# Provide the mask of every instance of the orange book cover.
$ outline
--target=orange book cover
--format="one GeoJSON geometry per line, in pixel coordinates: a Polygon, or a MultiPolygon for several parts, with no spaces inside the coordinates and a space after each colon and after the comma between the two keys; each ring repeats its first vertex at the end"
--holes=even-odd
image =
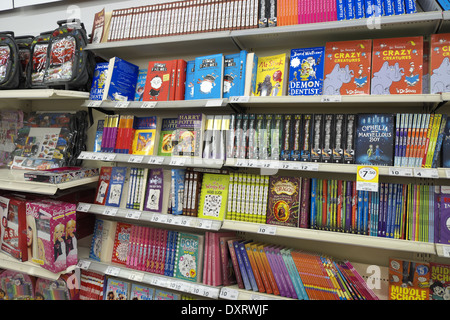
{"type": "Polygon", "coordinates": [[[430,264],[425,262],[406,261],[406,260],[390,258],[389,265],[389,291],[388,300],[429,300],[430,264]]]}
{"type": "Polygon", "coordinates": [[[325,49],[324,80],[323,95],[349,95],[370,94],[372,47],[372,40],[354,40],[350,41],[327,42],[325,49]]]}
{"type": "Polygon", "coordinates": [[[450,69],[450,33],[446,33],[444,34],[435,34],[431,35],[431,45],[429,66],[430,76],[430,93],[433,94],[445,92],[450,92],[450,77],[448,76],[450,69]]]}
{"type": "Polygon", "coordinates": [[[269,281],[274,295],[280,295],[280,291],[279,290],[274,276],[268,260],[264,250],[264,246],[262,245],[258,245],[258,250],[263,264],[266,272],[268,276],[269,281]]]}
{"type": "Polygon", "coordinates": [[[264,267],[264,265],[258,249],[258,244],[252,244],[251,247],[252,252],[253,250],[253,255],[257,266],[260,272],[261,278],[263,282],[266,292],[266,293],[271,294],[273,293],[272,287],[271,287],[268,276],[264,267]]]}
{"type": "Polygon", "coordinates": [[[415,37],[390,38],[386,39],[374,39],[373,44],[372,65],[371,94],[381,95],[384,94],[422,94],[423,90],[423,36],[415,37]]]}
{"type": "Polygon", "coordinates": [[[246,243],[245,246],[246,251],[249,259],[250,265],[253,271],[259,292],[266,292],[265,287],[262,281],[262,280],[259,269],[256,263],[251,246],[252,243],[246,243]]]}

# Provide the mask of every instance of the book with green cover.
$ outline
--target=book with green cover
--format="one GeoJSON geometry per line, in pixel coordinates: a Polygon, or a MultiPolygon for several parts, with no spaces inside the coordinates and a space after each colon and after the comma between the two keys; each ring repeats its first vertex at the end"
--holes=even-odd
{"type": "Polygon", "coordinates": [[[198,218],[203,218],[217,220],[223,220],[227,209],[228,192],[229,182],[229,176],[224,174],[219,174],[205,173],[203,176],[200,198],[198,214],[198,218]]]}
{"type": "Polygon", "coordinates": [[[158,156],[172,156],[173,146],[172,140],[173,140],[176,128],[177,128],[177,118],[163,118],[162,121],[161,129],[159,137],[158,156]]]}
{"type": "Polygon", "coordinates": [[[203,265],[203,258],[204,236],[199,234],[183,233],[179,233],[177,241],[174,272],[174,277],[180,279],[195,282],[201,282],[202,269],[203,265]]]}

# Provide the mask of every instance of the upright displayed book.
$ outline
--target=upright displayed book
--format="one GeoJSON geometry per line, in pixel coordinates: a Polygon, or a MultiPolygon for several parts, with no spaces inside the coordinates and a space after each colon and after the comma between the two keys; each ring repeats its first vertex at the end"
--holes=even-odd
{"type": "Polygon", "coordinates": [[[175,257],[174,276],[176,278],[193,282],[201,282],[202,278],[203,258],[204,236],[199,234],[183,233],[180,232],[178,235],[176,251],[175,257]]]}
{"type": "Polygon", "coordinates": [[[106,80],[104,85],[103,98],[102,100],[119,101],[133,101],[135,96],[137,79],[139,72],[139,67],[127,61],[116,57],[114,57],[109,60],[108,70],[106,76],[106,80]]]}
{"type": "Polygon", "coordinates": [[[270,176],[269,183],[269,189],[267,213],[266,223],[268,224],[280,225],[285,226],[298,227],[300,208],[301,182],[301,178],[297,177],[277,176],[270,176]]]}
{"type": "Polygon", "coordinates": [[[143,101],[166,101],[173,100],[174,94],[174,89],[172,86],[172,81],[174,81],[175,76],[176,64],[176,60],[169,60],[167,61],[150,61],[148,65],[145,87],[145,90],[143,96],[143,101]]]}
{"type": "Polygon", "coordinates": [[[247,55],[246,69],[245,73],[245,77],[244,96],[250,96],[255,95],[256,83],[257,72],[258,64],[258,56],[253,52],[249,52],[247,55]]]}
{"type": "Polygon", "coordinates": [[[145,91],[145,87],[147,75],[147,69],[140,69],[138,75],[136,86],[136,91],[134,100],[137,101],[143,101],[143,96],[145,91]]]}
{"type": "Polygon", "coordinates": [[[95,68],[89,97],[89,100],[103,100],[103,94],[107,76],[109,64],[106,62],[102,62],[104,63],[98,63],[95,68]]]}
{"type": "Polygon", "coordinates": [[[174,138],[172,141],[173,145],[173,149],[172,156],[178,156],[201,157],[203,148],[203,137],[205,126],[206,118],[205,114],[197,113],[191,114],[178,114],[177,127],[174,138]]]}
{"type": "Polygon", "coordinates": [[[169,196],[171,180],[171,172],[163,170],[162,168],[157,168],[153,169],[150,169],[148,174],[145,201],[143,210],[147,211],[151,211],[153,212],[166,214],[168,210],[169,204],[169,196]]]}
{"type": "Polygon", "coordinates": [[[123,191],[125,180],[127,173],[127,167],[112,167],[111,174],[110,182],[109,183],[108,194],[105,205],[110,206],[119,207],[123,191]]]}
{"type": "Polygon", "coordinates": [[[187,61],[187,63],[185,77],[185,92],[184,99],[186,100],[190,100],[195,99],[194,93],[195,87],[194,82],[195,84],[195,60],[187,61]]]}
{"type": "Polygon", "coordinates": [[[107,197],[109,190],[109,185],[111,177],[112,171],[112,167],[101,167],[100,171],[95,200],[94,201],[95,204],[104,205],[106,202],[107,197]]]}
{"type": "Polygon", "coordinates": [[[126,260],[128,255],[128,251],[130,238],[130,234],[132,226],[130,223],[117,222],[114,240],[113,249],[112,251],[111,262],[123,265],[126,265],[126,260]]]}
{"type": "Polygon", "coordinates": [[[449,300],[450,296],[450,277],[449,279],[450,271],[450,265],[441,263],[430,262],[430,269],[431,267],[430,276],[430,300],[449,300]]]}
{"type": "Polygon", "coordinates": [[[441,189],[440,196],[440,212],[437,224],[439,227],[438,233],[439,235],[439,243],[443,244],[448,245],[450,244],[450,230],[449,226],[450,214],[450,208],[448,204],[450,201],[450,188],[447,186],[441,186],[440,191],[441,189]]]}
{"type": "Polygon", "coordinates": [[[229,176],[222,174],[216,174],[205,173],[203,176],[200,198],[198,213],[198,218],[203,218],[222,221],[225,215],[227,203],[228,195],[229,176]]]}
{"type": "Polygon", "coordinates": [[[225,55],[224,60],[224,75],[223,94],[223,98],[228,98],[234,96],[244,96],[245,76],[247,57],[247,51],[243,50],[238,53],[227,55],[225,55]]]}
{"type": "Polygon", "coordinates": [[[327,42],[325,50],[325,65],[323,91],[323,95],[347,95],[370,94],[371,67],[372,55],[372,40],[353,40],[351,41],[327,42]]]}
{"type": "Polygon", "coordinates": [[[394,123],[394,114],[358,114],[357,117],[355,144],[355,163],[360,164],[386,166],[392,166],[394,159],[394,146],[395,142],[394,123]]]}
{"type": "Polygon", "coordinates": [[[448,74],[450,67],[450,58],[448,55],[448,50],[450,43],[450,34],[446,33],[447,34],[435,34],[431,35],[430,44],[431,42],[430,58],[429,63],[430,61],[430,93],[434,94],[446,92],[450,92],[450,80],[448,74]]]}
{"type": "Polygon", "coordinates": [[[254,96],[281,96],[286,94],[286,85],[289,79],[287,59],[286,53],[277,55],[262,57],[258,58],[257,62],[256,85],[254,91],[254,96]]]}
{"type": "Polygon", "coordinates": [[[113,278],[109,277],[107,281],[106,285],[104,289],[104,300],[129,300],[129,295],[130,285],[131,285],[129,282],[118,279],[113,278]]]}
{"type": "Polygon", "coordinates": [[[324,75],[325,51],[325,47],[314,47],[310,48],[292,49],[290,55],[288,96],[307,95],[322,95],[324,75]]]}
{"type": "Polygon", "coordinates": [[[160,124],[156,116],[149,116],[145,117],[136,117],[134,121],[134,136],[132,144],[132,154],[141,155],[153,155],[158,142],[158,135],[160,124]]]}
{"type": "Polygon", "coordinates": [[[177,126],[177,118],[163,118],[161,124],[161,129],[159,135],[158,152],[158,156],[171,156],[173,149],[173,141],[175,134],[177,126]]]}
{"type": "Polygon", "coordinates": [[[371,94],[375,95],[396,94],[422,94],[423,60],[423,37],[417,36],[415,37],[389,38],[385,39],[373,39],[371,94]]]}
{"type": "Polygon", "coordinates": [[[389,260],[389,291],[388,300],[429,300],[430,263],[425,262],[413,261],[391,258],[389,260]]]}
{"type": "Polygon", "coordinates": [[[116,232],[117,222],[104,219],[99,219],[97,218],[95,222],[93,235],[89,254],[89,258],[93,259],[97,261],[107,262],[111,261],[112,254],[114,242],[115,232],[116,232]]]}
{"type": "Polygon", "coordinates": [[[219,99],[223,97],[224,69],[224,54],[212,54],[214,55],[203,56],[195,58],[194,85],[194,99],[219,99]]]}

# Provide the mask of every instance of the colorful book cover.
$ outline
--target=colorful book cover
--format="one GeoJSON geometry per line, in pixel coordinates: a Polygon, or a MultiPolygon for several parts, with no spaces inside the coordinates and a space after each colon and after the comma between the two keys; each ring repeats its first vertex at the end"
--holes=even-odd
{"type": "Polygon", "coordinates": [[[138,75],[136,86],[136,90],[135,94],[134,101],[143,101],[143,96],[145,91],[145,87],[147,75],[147,69],[140,69],[138,75]]]}
{"type": "Polygon", "coordinates": [[[174,276],[176,278],[194,282],[201,282],[203,263],[203,258],[204,236],[199,234],[181,233],[181,231],[178,235],[176,252],[174,276]]]}
{"type": "Polygon", "coordinates": [[[105,204],[108,193],[109,185],[111,177],[112,169],[112,167],[101,167],[100,171],[95,200],[94,199],[94,204],[104,205],[105,204]]]}
{"type": "Polygon", "coordinates": [[[450,204],[449,206],[450,200],[450,188],[447,186],[441,186],[440,203],[440,217],[438,222],[437,222],[440,226],[439,235],[439,239],[441,244],[450,245],[450,204]]]}
{"type": "Polygon", "coordinates": [[[128,300],[129,296],[128,297],[129,289],[129,282],[113,278],[108,278],[104,291],[104,300],[128,300]]]}
{"type": "Polygon", "coordinates": [[[246,66],[245,77],[244,96],[250,96],[255,95],[256,86],[256,82],[258,63],[258,56],[256,56],[254,52],[249,52],[247,55],[247,61],[246,66]]]}
{"type": "Polygon", "coordinates": [[[298,177],[274,176],[270,176],[269,181],[269,188],[268,203],[266,223],[269,224],[298,227],[300,206],[301,179],[298,177]]]}
{"type": "Polygon", "coordinates": [[[228,98],[234,96],[244,96],[245,76],[247,56],[247,51],[243,50],[238,53],[227,55],[225,55],[224,60],[224,70],[223,93],[223,97],[228,98]]]}
{"type": "Polygon", "coordinates": [[[201,157],[203,148],[203,138],[206,116],[202,114],[179,114],[177,121],[177,128],[173,142],[173,148],[172,156],[182,156],[201,157]]]}
{"type": "Polygon", "coordinates": [[[102,139],[104,130],[104,119],[99,119],[97,125],[97,129],[95,134],[94,147],[93,151],[96,152],[101,152],[102,139]]]}
{"type": "Polygon", "coordinates": [[[389,261],[389,289],[388,300],[429,300],[430,264],[425,262],[406,261],[406,260],[390,258],[389,261]]]}
{"type": "Polygon", "coordinates": [[[195,58],[194,87],[194,99],[219,99],[223,97],[224,61],[224,54],[215,54],[213,55],[203,56],[195,58]]]}
{"type": "Polygon", "coordinates": [[[175,135],[175,131],[177,127],[177,118],[162,118],[161,128],[159,136],[158,152],[158,156],[171,156],[173,149],[173,140],[175,135]]]}
{"type": "Polygon", "coordinates": [[[157,116],[149,116],[147,117],[136,117],[134,121],[134,136],[132,146],[132,154],[141,155],[153,155],[155,146],[157,141],[157,116]]]}
{"type": "Polygon", "coordinates": [[[164,214],[167,213],[169,197],[168,192],[170,188],[170,172],[166,172],[161,168],[150,169],[147,181],[147,186],[145,200],[143,209],[146,211],[150,211],[164,214]]]}
{"type": "Polygon", "coordinates": [[[177,59],[176,62],[176,71],[175,78],[173,82],[174,91],[173,94],[172,100],[184,100],[185,94],[186,75],[187,63],[185,60],[181,59],[177,59]]]}
{"type": "Polygon", "coordinates": [[[450,68],[450,58],[448,53],[450,46],[450,36],[449,32],[444,34],[435,34],[431,35],[430,65],[430,93],[434,94],[446,92],[450,92],[450,80],[448,76],[450,68]]]}
{"type": "Polygon", "coordinates": [[[111,258],[117,224],[118,222],[101,219],[96,219],[94,227],[94,230],[90,249],[89,258],[98,261],[109,262],[111,258]]]}
{"type": "Polygon", "coordinates": [[[372,165],[393,166],[393,161],[395,136],[394,131],[394,114],[358,114],[357,118],[355,142],[355,163],[359,164],[372,165]]]}
{"type": "Polygon", "coordinates": [[[186,169],[171,169],[171,206],[173,215],[181,215],[183,211],[184,188],[185,182],[185,175],[186,169]]]}
{"type": "Polygon", "coordinates": [[[95,68],[89,97],[89,100],[102,100],[103,98],[104,87],[105,85],[109,63],[105,62],[103,63],[98,63],[95,68]]]}
{"type": "Polygon", "coordinates": [[[186,72],[185,88],[185,92],[184,99],[186,100],[190,100],[195,99],[194,96],[194,92],[195,88],[194,84],[195,78],[195,61],[193,60],[191,61],[187,61],[186,72]]]}
{"type": "Polygon", "coordinates": [[[450,168],[450,119],[447,118],[447,119],[443,135],[442,148],[442,167],[446,168],[450,168]]]}
{"type": "Polygon", "coordinates": [[[112,253],[111,262],[117,263],[119,264],[126,265],[126,260],[128,255],[128,251],[130,238],[130,234],[132,225],[127,223],[118,222],[116,228],[114,240],[113,252],[112,253]]]}
{"type": "Polygon", "coordinates": [[[438,263],[434,262],[430,262],[431,273],[430,276],[430,300],[450,300],[450,265],[446,264],[438,263]]]}
{"type": "Polygon", "coordinates": [[[198,218],[203,218],[217,220],[223,220],[226,212],[228,195],[229,176],[224,174],[216,174],[205,173],[203,176],[198,213],[198,218]]]}
{"type": "Polygon", "coordinates": [[[110,180],[108,194],[105,205],[110,206],[118,207],[120,204],[124,186],[125,180],[127,173],[127,167],[112,167],[110,180]]]}
{"type": "Polygon", "coordinates": [[[288,94],[289,96],[318,95],[322,95],[324,75],[325,49],[324,47],[314,47],[310,48],[292,49],[291,51],[289,73],[289,83],[288,94]]]}
{"type": "Polygon", "coordinates": [[[370,87],[372,55],[372,40],[353,40],[351,41],[327,42],[325,49],[325,56],[323,92],[324,95],[349,95],[370,94],[370,87]]]}
{"type": "Polygon", "coordinates": [[[145,91],[143,95],[143,101],[166,101],[170,100],[171,88],[171,83],[173,75],[173,72],[176,68],[176,60],[170,60],[168,61],[150,61],[148,65],[146,81],[145,86],[145,91]]]}
{"type": "Polygon", "coordinates": [[[137,79],[139,71],[139,67],[135,65],[117,57],[115,57],[110,59],[106,78],[106,82],[104,86],[103,100],[118,101],[133,101],[135,95],[137,79]]]}
{"type": "Polygon", "coordinates": [[[256,78],[256,85],[254,93],[255,96],[280,96],[285,95],[286,87],[289,77],[287,70],[288,67],[286,59],[286,54],[280,54],[276,55],[263,57],[258,58],[256,78]]]}
{"type": "Polygon", "coordinates": [[[131,285],[130,294],[130,300],[153,300],[153,296],[155,289],[153,289],[153,288],[132,283],[131,285]]]}
{"type": "Polygon", "coordinates": [[[399,38],[377,39],[373,39],[372,69],[371,94],[377,95],[388,94],[422,94],[423,60],[423,37],[419,36],[417,37],[405,37],[399,38]]]}

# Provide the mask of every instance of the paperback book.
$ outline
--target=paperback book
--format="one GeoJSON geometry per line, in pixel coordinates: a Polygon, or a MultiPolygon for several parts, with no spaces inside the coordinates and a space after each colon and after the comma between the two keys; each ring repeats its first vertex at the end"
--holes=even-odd
{"type": "Polygon", "coordinates": [[[228,98],[234,96],[244,96],[245,76],[247,57],[247,51],[243,50],[238,53],[227,55],[225,55],[224,60],[224,69],[223,92],[223,98],[228,98]]]}
{"type": "Polygon", "coordinates": [[[224,54],[215,54],[213,55],[203,56],[195,58],[194,87],[194,99],[219,99],[223,97],[224,77],[224,54]]]}
{"type": "Polygon", "coordinates": [[[301,183],[301,178],[296,177],[274,176],[270,176],[269,183],[268,205],[267,210],[267,218],[266,223],[269,224],[298,227],[300,207],[301,183]]]}
{"type": "Polygon", "coordinates": [[[281,96],[286,94],[286,87],[289,77],[286,53],[272,56],[259,57],[257,61],[256,81],[256,85],[254,93],[255,96],[281,96]]]}
{"type": "Polygon", "coordinates": [[[159,126],[159,122],[157,116],[149,116],[147,117],[136,117],[134,121],[134,136],[132,146],[132,154],[141,155],[153,155],[155,148],[157,148],[159,126]]]}
{"type": "Polygon", "coordinates": [[[406,260],[390,258],[389,261],[389,293],[388,300],[429,300],[430,264],[425,262],[408,261],[406,260]]]}
{"type": "Polygon", "coordinates": [[[173,141],[173,149],[172,156],[181,156],[200,157],[202,156],[205,124],[206,118],[205,114],[179,114],[177,121],[177,127],[173,141]]]}
{"type": "Polygon", "coordinates": [[[166,101],[173,100],[174,94],[172,86],[172,82],[175,76],[176,64],[176,60],[170,60],[168,61],[150,61],[148,66],[145,87],[145,91],[143,97],[143,101],[166,101]]]}
{"type": "Polygon", "coordinates": [[[322,95],[324,75],[325,51],[325,47],[315,47],[311,48],[291,49],[289,72],[289,84],[288,95],[293,96],[302,95],[322,95]]]}
{"type": "Polygon", "coordinates": [[[176,253],[175,257],[174,276],[176,278],[194,282],[201,282],[202,278],[203,259],[204,235],[185,233],[179,233],[177,241],[176,253]]]}
{"type": "Polygon", "coordinates": [[[209,219],[218,220],[222,221],[225,215],[228,196],[229,175],[221,174],[212,174],[206,173],[203,174],[200,198],[198,213],[198,218],[204,218],[209,219]]]}
{"type": "Polygon", "coordinates": [[[110,59],[105,81],[103,95],[103,100],[118,101],[133,101],[135,96],[137,79],[139,71],[139,67],[125,60],[115,57],[110,59]]]}
{"type": "Polygon", "coordinates": [[[160,133],[159,135],[158,152],[158,156],[171,156],[173,149],[173,142],[175,134],[177,127],[177,118],[163,118],[162,120],[160,133]]]}
{"type": "Polygon", "coordinates": [[[448,50],[450,43],[450,34],[446,33],[447,34],[435,34],[431,35],[430,66],[430,93],[434,94],[446,92],[450,92],[450,80],[448,74],[450,67],[450,58],[448,55],[448,50]]]}

